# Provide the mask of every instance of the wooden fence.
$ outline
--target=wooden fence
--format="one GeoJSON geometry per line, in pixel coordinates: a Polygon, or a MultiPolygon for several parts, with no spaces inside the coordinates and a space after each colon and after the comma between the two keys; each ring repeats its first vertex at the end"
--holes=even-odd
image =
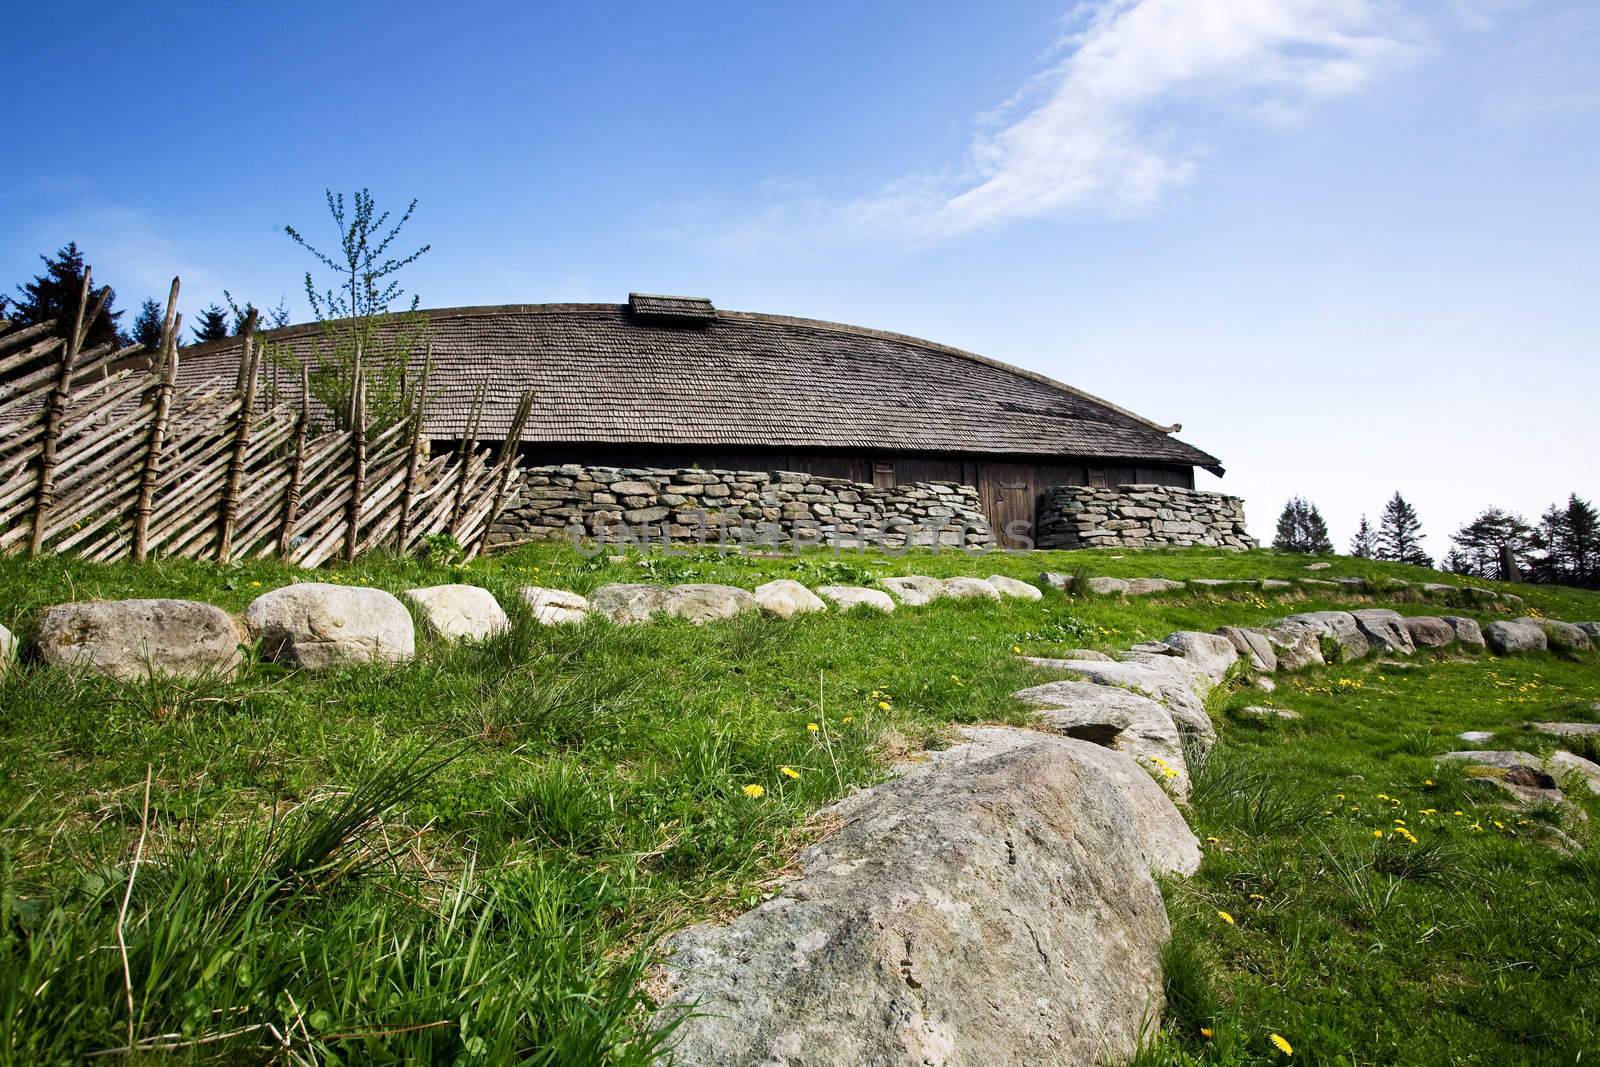
{"type": "Polygon", "coordinates": [[[308,567],[382,547],[409,553],[430,537],[448,533],[469,555],[475,554],[522,477],[515,459],[532,400],[526,395],[498,457],[475,441],[484,395],[480,387],[471,430],[459,446],[433,457],[422,429],[431,359],[403,398],[404,417],[392,426],[368,435],[365,376],[357,369],[348,401],[348,430],[316,433],[309,380],[302,369],[298,400],[268,402],[258,393],[265,347],[257,336],[254,314],[244,326],[240,371],[234,379],[178,386],[180,316],[173,313],[180,285],[173,280],[159,351],[84,346],[89,326],[102,311],[106,293],[94,296],[87,272],[73,325],[64,332],[50,324],[0,331],[0,553],[69,553],[95,561],[160,556],[218,560],[276,557],[308,567]]]}

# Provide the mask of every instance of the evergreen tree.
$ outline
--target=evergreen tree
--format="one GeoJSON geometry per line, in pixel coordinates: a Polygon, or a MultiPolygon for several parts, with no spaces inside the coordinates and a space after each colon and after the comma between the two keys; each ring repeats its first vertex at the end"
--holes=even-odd
{"type": "Polygon", "coordinates": [[[193,328],[194,343],[201,343],[225,338],[229,336],[229,325],[227,313],[223,308],[213,303],[200,313],[197,323],[193,328]]]}
{"type": "Polygon", "coordinates": [[[1375,559],[1432,567],[1433,560],[1422,548],[1422,530],[1420,520],[1414,508],[1398,493],[1384,506],[1376,541],[1375,559]]]}
{"type": "Polygon", "coordinates": [[[1600,512],[1589,502],[1573,493],[1565,505],[1552,505],[1543,515],[1533,538],[1534,547],[1540,552],[1533,565],[1533,575],[1538,581],[1566,584],[1587,588],[1600,588],[1600,512]]]}
{"type": "Polygon", "coordinates": [[[1350,549],[1350,555],[1359,558],[1370,559],[1374,558],[1376,551],[1376,535],[1367,516],[1363,513],[1357,530],[1351,542],[1350,549]]]}
{"type": "Polygon", "coordinates": [[[1286,504],[1279,518],[1273,544],[1278,550],[1301,553],[1331,554],[1333,550],[1325,522],[1316,506],[1303,497],[1293,497],[1286,504]]]}
{"type": "MultiPolygon", "coordinates": [[[[45,265],[44,273],[17,287],[20,298],[11,305],[8,313],[15,326],[22,327],[52,321],[56,323],[55,333],[64,338],[71,329],[76,315],[86,269],[84,256],[74,242],[70,242],[53,257],[39,256],[45,265]]],[[[123,313],[114,309],[115,292],[108,287],[105,303],[99,317],[87,324],[86,349],[107,344],[120,345],[128,340],[119,333],[117,321],[123,313]]],[[[99,293],[98,289],[91,296],[88,311],[92,310],[99,293]]]]}
{"type": "Polygon", "coordinates": [[[161,304],[152,299],[146,299],[141,306],[138,316],[133,324],[131,341],[146,350],[152,352],[158,348],[164,323],[164,310],[161,304]]]}
{"type": "Polygon", "coordinates": [[[1449,568],[1461,573],[1487,578],[1508,579],[1501,565],[1503,550],[1509,549],[1514,560],[1521,564],[1527,557],[1533,546],[1533,529],[1518,515],[1496,508],[1489,508],[1451,535],[1452,557],[1458,557],[1463,569],[1449,568]]]}

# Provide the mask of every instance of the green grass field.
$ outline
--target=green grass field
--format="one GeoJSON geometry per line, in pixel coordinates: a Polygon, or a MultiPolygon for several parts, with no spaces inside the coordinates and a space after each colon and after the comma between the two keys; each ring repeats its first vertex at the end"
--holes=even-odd
{"type": "MultiPolygon", "coordinates": [[[[891,574],[1006,574],[1036,582],[1041,569],[1123,576],[1304,577],[1307,558],[1263,552],[804,555],[800,557],[636,556],[617,562],[550,545],[453,568],[376,557],[320,577],[393,590],[458,580],[488,586],[513,615],[513,631],[477,647],[422,642],[415,663],[300,676],[254,661],[240,678],[127,686],[21,664],[0,685],[0,1062],[52,1064],[120,1048],[152,1061],[640,1063],[653,1056],[642,989],[652,946],[664,931],[748,907],[770,893],[817,807],[881,775],[895,756],[948,743],[953,723],[1028,721],[1008,694],[1043,679],[1010,653],[1120,647],[1177,630],[1253,623],[1347,601],[1270,597],[1253,591],[1126,601],[1048,592],[1041,603],[939,602],[926,608],[691,625],[539,627],[519,612],[514,588],[530,583],[585,591],[608,581],[852,584],[891,574]]],[[[1196,776],[1195,827],[1210,842],[1200,875],[1171,885],[1170,1023],[1149,1062],[1274,1063],[1273,1032],[1309,1063],[1570,1062],[1600,1041],[1600,848],[1567,857],[1536,842],[1536,824],[1559,821],[1571,837],[1596,842],[1591,823],[1552,810],[1510,815],[1432,758],[1468,727],[1506,730],[1509,746],[1539,747],[1518,728],[1528,718],[1596,718],[1600,656],[1479,661],[1420,655],[1403,669],[1371,663],[1282,678],[1271,699],[1305,713],[1303,721],[1262,723],[1229,710],[1264,698],[1254,691],[1218,695],[1222,742],[1196,776]],[[1419,843],[1388,833],[1399,817],[1419,843]]],[[[88,597],[169,596],[205,600],[233,610],[298,574],[273,565],[82,565],[58,559],[0,559],[0,620],[22,636],[40,606],[88,597]]],[[[1600,618],[1600,595],[1519,586],[1530,606],[1558,619],[1600,618]]],[[[1321,576],[1447,580],[1426,571],[1341,558],[1321,576]]]]}

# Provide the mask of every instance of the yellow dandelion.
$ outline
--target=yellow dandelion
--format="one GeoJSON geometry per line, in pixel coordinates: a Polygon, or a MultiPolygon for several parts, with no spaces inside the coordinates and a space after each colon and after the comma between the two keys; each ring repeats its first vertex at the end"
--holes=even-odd
{"type": "Polygon", "coordinates": [[[1274,1046],[1286,1056],[1293,1056],[1293,1049],[1289,1042],[1283,1037],[1276,1033],[1271,1033],[1268,1038],[1274,1046]]]}
{"type": "Polygon", "coordinates": [[[1384,835],[1384,831],[1380,829],[1375,829],[1373,832],[1373,837],[1381,839],[1384,835]]]}
{"type": "Polygon", "coordinates": [[[815,733],[819,732],[820,728],[818,724],[814,722],[808,722],[806,728],[810,732],[815,733]]]}
{"type": "Polygon", "coordinates": [[[800,773],[791,767],[787,766],[780,767],[780,774],[791,779],[799,779],[800,773]]]}
{"type": "Polygon", "coordinates": [[[880,701],[877,706],[879,710],[886,711],[891,710],[891,704],[886,701],[880,701]]]}
{"type": "Polygon", "coordinates": [[[1454,816],[1463,816],[1464,812],[1460,810],[1455,810],[1453,813],[1454,816]]]}
{"type": "Polygon", "coordinates": [[[1249,895],[1250,899],[1258,901],[1263,901],[1267,898],[1265,896],[1259,893],[1253,893],[1249,895]]]}
{"type": "Polygon", "coordinates": [[[1199,1032],[1203,1038],[1210,1039],[1213,1037],[1213,1029],[1206,1027],[1202,1027],[1199,1032]]]}
{"type": "Polygon", "coordinates": [[[1430,787],[1434,786],[1434,781],[1430,778],[1424,780],[1424,785],[1430,787]]]}
{"type": "Polygon", "coordinates": [[[1235,921],[1232,915],[1225,911],[1219,910],[1217,913],[1218,917],[1228,925],[1234,925],[1235,921]]]}
{"type": "Polygon", "coordinates": [[[259,580],[255,580],[250,582],[251,587],[259,588],[261,586],[261,582],[259,580]]]}
{"type": "Polygon", "coordinates": [[[843,725],[850,725],[853,721],[853,716],[845,716],[842,720],[843,725]]]}
{"type": "Polygon", "coordinates": [[[1011,653],[1014,655],[1020,654],[1022,650],[1019,645],[1012,645],[1011,648],[1011,653]]]}
{"type": "Polygon", "coordinates": [[[743,786],[743,793],[748,797],[755,799],[761,798],[765,793],[765,788],[758,784],[753,783],[743,786]]]}
{"type": "Polygon", "coordinates": [[[870,692],[870,698],[875,699],[879,698],[881,695],[880,690],[875,689],[870,692]]]}

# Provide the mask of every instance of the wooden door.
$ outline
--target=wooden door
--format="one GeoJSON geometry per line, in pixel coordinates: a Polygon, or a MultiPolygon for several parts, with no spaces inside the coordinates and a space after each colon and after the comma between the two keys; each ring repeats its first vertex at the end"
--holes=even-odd
{"type": "Polygon", "coordinates": [[[1032,547],[1037,488],[1034,483],[1034,468],[1031,464],[992,462],[980,465],[978,488],[984,511],[991,523],[998,544],[1003,547],[1018,548],[1032,547]],[[1007,529],[1015,523],[1016,534],[1008,534],[1007,529]]]}

